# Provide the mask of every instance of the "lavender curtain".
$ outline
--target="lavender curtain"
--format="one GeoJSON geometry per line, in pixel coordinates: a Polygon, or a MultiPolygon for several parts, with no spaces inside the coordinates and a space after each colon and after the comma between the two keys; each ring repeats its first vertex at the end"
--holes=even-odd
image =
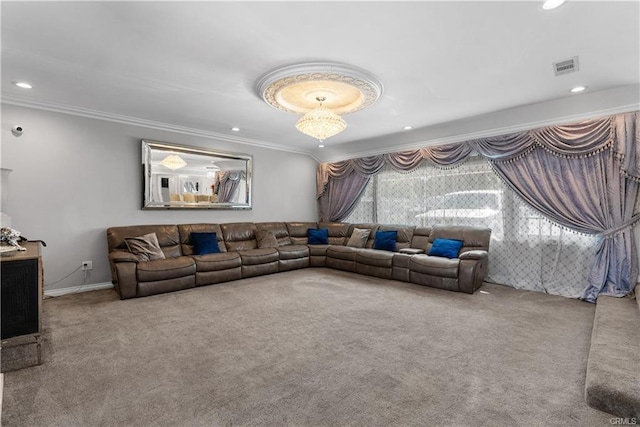
{"type": "Polygon", "coordinates": [[[221,175],[219,176],[217,185],[218,189],[218,201],[222,203],[227,202],[231,202],[237,195],[239,188],[240,182],[243,176],[243,171],[226,171],[221,175]]]}
{"type": "Polygon", "coordinates": [[[333,179],[329,181],[325,193],[319,198],[320,220],[328,222],[335,221],[341,221],[348,216],[356,206],[370,179],[370,178],[361,175],[353,171],[339,179],[333,179]]]}
{"type": "Polygon", "coordinates": [[[640,184],[640,129],[638,125],[639,112],[633,112],[566,125],[552,126],[534,130],[464,142],[325,164],[318,166],[317,195],[325,212],[347,212],[346,217],[363,191],[356,191],[356,175],[367,179],[379,172],[387,164],[400,172],[409,172],[415,169],[424,161],[441,168],[456,165],[465,160],[475,151],[489,161],[494,171],[527,203],[544,216],[570,229],[602,237],[583,296],[586,301],[594,301],[599,294],[622,296],[632,292],[638,272],[636,250],[631,228],[640,218],[640,213],[634,211],[640,184]],[[324,197],[330,187],[334,194],[341,190],[333,182],[349,177],[343,185],[346,190],[352,182],[353,189],[343,196],[324,197]]]}
{"type": "Polygon", "coordinates": [[[475,149],[489,160],[495,172],[527,203],[544,216],[563,226],[579,232],[597,235],[601,238],[582,298],[593,303],[599,295],[624,296],[633,290],[638,273],[635,243],[631,228],[640,218],[640,214],[633,212],[638,195],[638,180],[628,176],[638,171],[633,162],[621,162],[629,151],[633,156],[640,141],[637,126],[638,113],[634,113],[562,126],[554,126],[498,138],[491,138],[470,142],[475,149]]]}
{"type": "Polygon", "coordinates": [[[321,163],[317,169],[317,196],[318,200],[325,193],[328,184],[331,180],[344,178],[354,172],[362,176],[369,178],[380,172],[388,164],[397,171],[407,173],[417,169],[425,160],[434,166],[443,167],[454,165],[466,160],[473,150],[469,144],[450,144],[436,147],[431,147],[353,159],[332,163],[321,163]]]}

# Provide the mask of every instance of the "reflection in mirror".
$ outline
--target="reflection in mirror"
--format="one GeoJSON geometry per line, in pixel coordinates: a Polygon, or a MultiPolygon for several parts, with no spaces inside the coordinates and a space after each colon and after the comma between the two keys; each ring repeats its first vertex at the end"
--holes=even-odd
{"type": "Polygon", "coordinates": [[[246,154],[228,153],[151,141],[142,140],[142,160],[144,176],[144,192],[143,209],[251,209],[251,189],[252,157],[246,154]]]}

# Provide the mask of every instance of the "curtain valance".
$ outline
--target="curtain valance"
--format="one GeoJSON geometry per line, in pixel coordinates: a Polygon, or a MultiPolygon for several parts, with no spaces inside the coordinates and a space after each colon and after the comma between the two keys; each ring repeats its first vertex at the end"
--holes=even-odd
{"type": "Polygon", "coordinates": [[[619,160],[620,168],[627,177],[640,181],[640,128],[638,124],[639,111],[565,125],[558,125],[504,135],[467,141],[461,143],[436,146],[346,160],[338,162],[319,164],[317,172],[317,198],[321,197],[325,191],[329,178],[340,179],[354,172],[366,177],[370,177],[378,173],[387,165],[400,172],[408,173],[416,169],[425,161],[437,167],[455,166],[468,158],[474,151],[491,162],[513,161],[526,155],[536,149],[542,149],[556,156],[569,158],[589,156],[610,148],[619,160]]]}
{"type": "Polygon", "coordinates": [[[219,174],[218,182],[220,183],[224,183],[228,181],[238,182],[239,181],[244,178],[246,179],[246,172],[241,170],[228,170],[230,171],[226,171],[220,175],[219,174]]]}

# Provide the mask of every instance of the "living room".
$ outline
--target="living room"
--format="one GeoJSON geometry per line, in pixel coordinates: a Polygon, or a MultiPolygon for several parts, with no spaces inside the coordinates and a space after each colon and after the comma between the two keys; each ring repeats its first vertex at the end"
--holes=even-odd
{"type": "MultiPolygon", "coordinates": [[[[567,2],[555,10],[542,10],[542,2],[497,3],[431,2],[390,3],[258,2],[163,3],[127,2],[34,3],[2,2],[2,168],[12,170],[4,179],[2,212],[10,216],[10,226],[31,240],[43,240],[45,329],[67,297],[79,297],[86,307],[63,307],[100,338],[99,330],[108,326],[91,319],[90,305],[119,305],[113,286],[105,232],[109,227],[154,224],[321,221],[317,199],[317,167],[322,164],[466,141],[635,112],[640,109],[638,58],[640,28],[637,2],[567,2]],[[222,152],[247,154],[252,157],[251,209],[143,209],[141,139],[222,152]],[[374,105],[344,116],[348,129],[318,145],[318,141],[295,130],[296,115],[273,108],[255,92],[260,79],[279,67],[319,61],[346,63],[373,73],[385,86],[374,105]],[[555,77],[552,63],[579,56],[579,70],[555,77]],[[92,303],[92,292],[114,299],[92,303]],[[583,93],[569,93],[577,84],[588,86],[583,93]],[[29,90],[14,84],[24,80],[34,86],[29,90]],[[90,259],[93,269],[82,270],[81,263],[90,259]],[[11,130],[18,125],[24,130],[18,137],[11,130]]],[[[326,398],[309,411],[319,418],[270,418],[266,395],[259,395],[263,417],[235,418],[238,424],[394,424],[394,418],[347,418],[348,407],[326,398]],[[337,417],[317,408],[335,404],[337,417]]],[[[20,387],[13,378],[58,363],[54,353],[69,344],[50,334],[43,343],[43,365],[4,374],[6,403],[8,386],[15,400],[20,387]]],[[[521,418],[490,418],[489,410],[479,419],[466,420],[467,424],[513,425],[535,420],[535,412],[521,418]]],[[[576,319],[593,321],[593,304],[557,295],[551,304],[578,304],[576,319]]],[[[228,293],[260,283],[261,277],[229,283],[206,292],[228,293]]],[[[184,425],[234,423],[234,418],[189,418],[183,414],[184,425]]],[[[171,310],[169,302],[191,291],[141,298],[159,302],[158,309],[171,310]]],[[[70,424],[110,424],[109,418],[76,418],[49,418],[70,424]]],[[[111,418],[113,424],[154,424],[151,418],[136,419],[132,413],[111,418]]],[[[405,292],[418,292],[420,300],[449,297],[405,283],[405,292]]],[[[591,328],[582,326],[576,344],[586,359],[591,328]]],[[[423,416],[447,406],[432,395],[424,405],[423,416]]],[[[438,209],[425,208],[410,215],[417,225],[438,209]]],[[[367,283],[357,285],[370,297],[387,295],[392,290],[367,288],[367,283]]],[[[64,399],[31,396],[66,412],[64,399]]],[[[84,390],[95,394],[95,406],[108,399],[105,390],[84,390]]],[[[602,413],[580,421],[595,424],[614,416],[602,413]]],[[[7,418],[5,404],[2,421],[12,426],[30,418],[7,418]]],[[[81,355],[91,361],[97,354],[88,342],[81,355]]],[[[359,371],[352,381],[366,389],[365,373],[359,371]]],[[[462,418],[441,418],[435,424],[462,424],[462,418]]],[[[499,252],[495,225],[490,257],[499,252]]],[[[381,391],[390,379],[381,377],[372,390],[381,391]]],[[[268,320],[255,300],[247,304],[268,320]]],[[[159,424],[175,424],[176,418],[157,418],[159,424]]],[[[586,380],[578,374],[587,367],[578,363],[576,383],[586,380]]],[[[544,419],[540,413],[541,425],[571,418],[544,419]]],[[[329,278],[341,283],[348,277],[340,273],[329,278]]],[[[317,272],[309,272],[308,280],[322,281],[317,272]]],[[[276,281],[289,272],[261,278],[276,281]]],[[[640,227],[634,226],[636,245],[640,242],[640,227]]],[[[151,302],[123,302],[132,308],[151,302]]],[[[491,296],[502,291],[487,285],[491,296]]],[[[260,346],[271,348],[269,342],[259,338],[260,346]]],[[[496,392],[496,381],[485,392],[496,392]]],[[[380,213],[379,223],[391,223],[380,213]]],[[[142,355],[158,348],[139,349],[142,355]]],[[[274,405],[275,412],[291,407],[274,405]]],[[[356,406],[368,399],[348,401],[356,406]]],[[[542,396],[534,406],[544,408],[542,396]]],[[[572,328],[561,331],[566,340],[572,328]]],[[[289,302],[272,300],[276,307],[289,302]]],[[[546,294],[535,292],[532,301],[546,294]]],[[[93,360],[100,367],[108,362],[93,360]]],[[[327,376],[337,380],[336,371],[327,376]]]]}

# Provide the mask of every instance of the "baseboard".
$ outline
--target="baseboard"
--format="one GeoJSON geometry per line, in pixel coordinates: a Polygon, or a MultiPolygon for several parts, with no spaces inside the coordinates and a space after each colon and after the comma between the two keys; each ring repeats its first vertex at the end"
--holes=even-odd
{"type": "Polygon", "coordinates": [[[67,294],[92,291],[113,288],[113,284],[110,282],[103,282],[101,283],[90,284],[84,285],[71,287],[67,287],[59,289],[45,290],[44,293],[45,296],[56,297],[61,296],[67,294]]]}

